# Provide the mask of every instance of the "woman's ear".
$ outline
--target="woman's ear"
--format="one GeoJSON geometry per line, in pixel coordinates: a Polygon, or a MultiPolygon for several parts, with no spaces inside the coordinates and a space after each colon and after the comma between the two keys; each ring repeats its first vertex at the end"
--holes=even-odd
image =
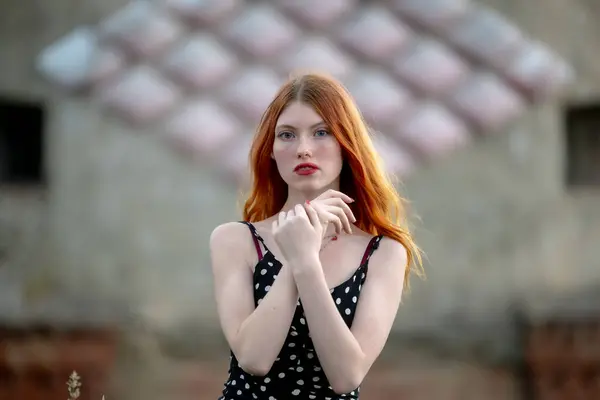
{"type": "Polygon", "coordinates": [[[270,156],[272,160],[273,159],[274,161],[274,155],[272,152],[270,156]]]}

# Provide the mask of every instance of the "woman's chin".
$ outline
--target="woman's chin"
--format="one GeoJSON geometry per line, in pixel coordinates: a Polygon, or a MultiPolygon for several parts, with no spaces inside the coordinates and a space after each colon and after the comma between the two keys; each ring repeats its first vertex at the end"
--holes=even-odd
{"type": "Polygon", "coordinates": [[[292,190],[292,191],[310,194],[315,194],[317,195],[331,188],[338,190],[336,185],[330,182],[325,182],[320,179],[315,179],[313,180],[308,180],[301,182],[295,181],[288,184],[288,188],[292,190]]]}
{"type": "Polygon", "coordinates": [[[308,180],[301,182],[295,181],[287,186],[294,191],[299,192],[314,193],[324,189],[325,185],[318,180],[308,180]]]}

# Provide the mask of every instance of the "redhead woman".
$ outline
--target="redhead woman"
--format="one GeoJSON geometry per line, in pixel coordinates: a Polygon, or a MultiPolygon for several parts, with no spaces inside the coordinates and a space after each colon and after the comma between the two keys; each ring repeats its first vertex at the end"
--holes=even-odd
{"type": "Polygon", "coordinates": [[[250,159],[254,184],[244,207],[243,221],[219,225],[212,234],[210,244],[217,305],[223,331],[231,349],[229,376],[223,390],[221,400],[358,399],[361,383],[386,343],[413,265],[420,266],[419,250],[406,226],[402,199],[384,173],[364,122],[351,97],[342,85],[329,77],[310,74],[293,78],[283,85],[263,115],[251,149],[250,159]]]}

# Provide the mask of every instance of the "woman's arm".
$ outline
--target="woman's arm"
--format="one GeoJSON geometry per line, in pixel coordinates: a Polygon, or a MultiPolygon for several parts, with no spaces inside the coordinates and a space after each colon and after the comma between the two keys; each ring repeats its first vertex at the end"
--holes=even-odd
{"type": "Polygon", "coordinates": [[[246,371],[254,375],[266,375],[271,368],[284,343],[295,312],[298,294],[292,274],[286,266],[282,267],[276,280],[258,307],[254,307],[253,276],[249,264],[252,258],[248,255],[255,253],[247,226],[236,222],[219,225],[213,232],[210,239],[210,246],[217,307],[220,321],[224,334],[241,367],[246,371]]]}
{"type": "Polygon", "coordinates": [[[350,392],[359,386],[386,343],[401,300],[404,277],[404,266],[407,260],[405,248],[399,243],[385,237],[381,242],[379,248],[370,259],[369,273],[363,286],[351,330],[347,326],[338,311],[327,285],[318,256],[309,257],[301,260],[290,260],[290,264],[303,306],[311,337],[320,362],[333,390],[340,394],[350,392]]]}

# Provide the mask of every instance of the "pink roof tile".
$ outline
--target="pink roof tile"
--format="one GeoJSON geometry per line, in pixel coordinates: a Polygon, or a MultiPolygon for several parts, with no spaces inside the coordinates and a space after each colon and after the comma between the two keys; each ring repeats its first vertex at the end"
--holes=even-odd
{"type": "Polygon", "coordinates": [[[281,6],[282,10],[288,13],[301,23],[312,28],[326,28],[337,22],[343,17],[352,14],[354,8],[358,0],[330,0],[326,1],[318,0],[305,0],[301,1],[295,0],[274,0],[274,2],[281,6]]]}
{"type": "Polygon", "coordinates": [[[297,70],[323,70],[341,79],[353,95],[366,119],[380,133],[374,137],[374,143],[391,172],[406,175],[422,162],[435,160],[472,141],[478,132],[496,132],[527,110],[532,102],[545,101],[559,94],[573,80],[573,72],[569,65],[545,45],[530,38],[499,13],[466,0],[395,0],[373,4],[350,0],[276,0],[256,3],[243,0],[166,0],[162,2],[135,1],[92,28],[77,28],[44,50],[37,60],[37,69],[58,87],[98,97],[107,110],[140,127],[149,122],[164,127],[168,142],[211,160],[217,170],[237,180],[247,177],[247,154],[252,132],[264,110],[287,75],[297,70]]]}
{"type": "Polygon", "coordinates": [[[382,70],[377,68],[364,68],[356,73],[348,83],[348,89],[353,95],[359,108],[367,120],[378,126],[385,126],[390,124],[399,123],[399,116],[409,107],[412,97],[409,91],[382,70]]]}
{"type": "Polygon", "coordinates": [[[111,77],[124,68],[126,63],[124,54],[118,49],[99,42],[98,38],[90,28],[78,28],[46,49],[41,53],[38,62],[38,69],[56,84],[62,88],[70,90],[89,89],[111,77]]]}
{"type": "Polygon", "coordinates": [[[140,57],[150,57],[165,49],[176,41],[183,33],[183,26],[180,21],[172,17],[167,13],[148,2],[134,1],[101,23],[98,30],[102,39],[120,44],[131,53],[140,57]]]}
{"type": "Polygon", "coordinates": [[[471,5],[471,0],[392,0],[390,6],[402,16],[420,26],[426,29],[439,34],[447,32],[452,27],[457,25],[461,19],[469,12],[471,5]]]}
{"type": "Polygon", "coordinates": [[[351,19],[344,23],[339,36],[341,40],[345,45],[359,54],[365,56],[373,61],[382,63],[389,59],[390,54],[394,54],[402,50],[409,42],[411,38],[411,31],[388,10],[381,5],[371,6],[356,13],[351,19]]]}
{"type": "Polygon", "coordinates": [[[293,44],[299,36],[299,32],[297,28],[287,20],[285,16],[276,9],[262,2],[261,4],[254,7],[250,7],[244,12],[239,15],[232,21],[226,25],[224,32],[225,36],[237,45],[242,50],[257,58],[271,57],[277,55],[279,52],[293,44]]]}
{"type": "Polygon", "coordinates": [[[165,0],[167,10],[172,12],[179,17],[190,24],[194,27],[209,27],[217,26],[237,12],[238,12],[244,1],[245,0],[165,0]]]}
{"type": "Polygon", "coordinates": [[[201,99],[185,105],[178,109],[176,113],[168,120],[166,130],[169,137],[181,148],[203,158],[209,158],[218,157],[219,151],[241,135],[244,126],[236,118],[213,101],[201,99]]]}
{"type": "Polygon", "coordinates": [[[193,90],[208,90],[222,85],[225,79],[231,77],[240,65],[236,54],[224,46],[212,36],[198,34],[178,44],[166,58],[163,66],[165,71],[176,81],[186,88],[193,90]]]}
{"type": "Polygon", "coordinates": [[[393,71],[397,74],[400,79],[427,96],[442,96],[455,87],[470,73],[468,64],[453,51],[442,43],[431,39],[426,39],[414,44],[411,50],[396,57],[393,63],[393,71]]]}
{"type": "Polygon", "coordinates": [[[498,68],[505,66],[514,58],[518,51],[524,40],[523,34],[516,26],[496,12],[486,8],[479,7],[471,9],[463,21],[451,30],[449,40],[460,50],[482,62],[487,63],[498,68]]]}
{"type": "Polygon", "coordinates": [[[459,148],[466,146],[470,140],[469,130],[464,121],[441,105],[429,102],[425,102],[418,107],[415,107],[415,111],[407,114],[406,122],[400,126],[397,136],[400,140],[415,149],[416,154],[428,160],[435,159],[445,155],[459,148]]]}
{"type": "Polygon", "coordinates": [[[532,101],[540,100],[541,101],[551,96],[555,95],[575,77],[572,68],[565,61],[561,59],[546,46],[542,43],[533,41],[528,41],[521,49],[517,56],[513,59],[510,65],[506,68],[505,73],[508,79],[532,101]]]}
{"type": "Polygon", "coordinates": [[[288,49],[287,53],[281,57],[281,66],[283,73],[287,75],[300,70],[312,71],[310,70],[326,71],[339,79],[345,80],[351,76],[356,64],[355,59],[342,50],[330,40],[321,36],[322,37],[307,37],[296,45],[288,49]]]}
{"type": "Polygon", "coordinates": [[[282,81],[281,77],[271,69],[261,66],[246,66],[225,88],[225,96],[227,103],[245,118],[254,124],[258,122],[266,107],[270,104],[282,81]]]}
{"type": "Polygon", "coordinates": [[[497,76],[490,73],[480,72],[472,75],[451,97],[450,103],[457,112],[478,129],[482,131],[495,131],[499,129],[508,121],[513,120],[526,110],[524,101],[515,90],[510,87],[497,76]]]}
{"type": "Polygon", "coordinates": [[[180,98],[180,91],[177,86],[170,81],[165,79],[155,70],[147,66],[142,66],[129,70],[118,79],[100,87],[96,93],[105,107],[131,123],[145,123],[157,120],[173,107],[180,98]]]}

